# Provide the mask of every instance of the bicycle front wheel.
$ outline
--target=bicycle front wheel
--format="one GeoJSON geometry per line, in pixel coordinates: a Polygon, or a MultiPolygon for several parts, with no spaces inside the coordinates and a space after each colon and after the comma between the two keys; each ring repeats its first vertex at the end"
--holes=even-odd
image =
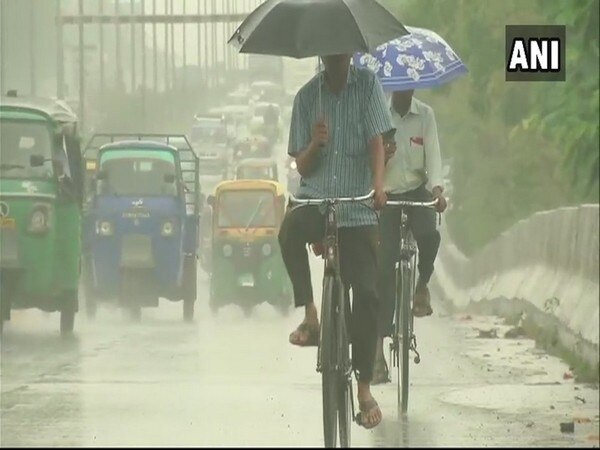
{"type": "Polygon", "coordinates": [[[337,347],[334,304],[335,286],[335,278],[331,276],[326,276],[323,282],[323,294],[321,308],[321,320],[320,335],[319,356],[320,368],[322,376],[323,411],[324,442],[326,448],[332,448],[336,446],[339,388],[339,376],[336,370],[336,347],[337,347]]]}
{"type": "Polygon", "coordinates": [[[412,291],[411,287],[412,283],[411,264],[407,261],[402,261],[400,272],[402,297],[401,298],[401,328],[402,332],[401,347],[401,405],[402,413],[406,414],[408,407],[409,383],[409,355],[412,333],[411,327],[412,311],[411,305],[412,301],[412,291]]]}
{"type": "Polygon", "coordinates": [[[338,363],[338,408],[339,430],[340,447],[345,448],[351,447],[351,425],[353,420],[352,401],[351,358],[350,360],[349,345],[350,344],[349,333],[350,304],[342,285],[339,281],[334,290],[334,296],[338,310],[336,323],[338,347],[337,359],[338,363]]]}

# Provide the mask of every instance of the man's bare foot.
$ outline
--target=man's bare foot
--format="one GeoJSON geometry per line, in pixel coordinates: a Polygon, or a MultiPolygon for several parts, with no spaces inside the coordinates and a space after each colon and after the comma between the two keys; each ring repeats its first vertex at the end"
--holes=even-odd
{"type": "Polygon", "coordinates": [[[316,308],[313,302],[306,306],[305,317],[302,323],[298,326],[296,330],[290,334],[289,339],[291,344],[299,346],[317,346],[319,338],[319,325],[316,308]]]}
{"type": "Polygon", "coordinates": [[[358,384],[358,394],[357,394],[360,412],[357,420],[360,425],[368,429],[376,426],[382,421],[382,413],[376,401],[370,391],[370,386],[368,383],[360,382],[358,384]]]}
{"type": "Polygon", "coordinates": [[[289,342],[294,345],[301,346],[318,346],[319,336],[319,328],[318,324],[310,324],[306,322],[302,322],[289,336],[289,342]]]}

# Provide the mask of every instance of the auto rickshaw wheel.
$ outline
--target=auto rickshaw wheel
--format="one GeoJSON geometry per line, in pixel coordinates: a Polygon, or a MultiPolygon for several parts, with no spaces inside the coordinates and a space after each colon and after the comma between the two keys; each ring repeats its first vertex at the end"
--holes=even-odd
{"type": "Polygon", "coordinates": [[[254,306],[255,305],[243,305],[242,308],[243,312],[245,317],[250,317],[252,313],[254,306]]]}
{"type": "Polygon", "coordinates": [[[141,306],[137,303],[129,305],[128,306],[128,313],[130,320],[137,323],[141,321],[141,306]]]}
{"type": "Polygon", "coordinates": [[[0,333],[3,329],[3,325],[4,321],[10,320],[11,306],[11,297],[12,283],[14,279],[10,274],[5,271],[2,271],[0,277],[0,316],[1,320],[0,329],[0,333]]]}
{"type": "Polygon", "coordinates": [[[64,303],[62,308],[60,312],[60,329],[61,335],[68,335],[72,333],[74,329],[74,325],[75,313],[77,312],[78,294],[77,290],[69,291],[65,294],[64,303]]]}
{"type": "Polygon", "coordinates": [[[210,277],[209,288],[209,307],[212,315],[215,316],[218,314],[219,306],[216,301],[215,296],[212,276],[210,277]]]}
{"type": "Polygon", "coordinates": [[[126,270],[122,273],[120,292],[120,304],[127,310],[127,314],[130,320],[134,322],[141,322],[141,305],[138,299],[138,275],[135,270],[126,270]]]}
{"type": "Polygon", "coordinates": [[[194,313],[194,301],[184,299],[183,302],[183,315],[184,321],[189,323],[193,321],[194,313]]]}
{"type": "Polygon", "coordinates": [[[183,315],[184,321],[189,322],[193,321],[194,311],[194,305],[197,294],[197,259],[193,256],[187,256],[184,261],[183,286],[183,315]]]}
{"type": "Polygon", "coordinates": [[[292,305],[288,304],[279,304],[275,306],[277,310],[283,317],[288,317],[290,313],[291,308],[289,307],[292,305]]]}
{"type": "Polygon", "coordinates": [[[90,320],[94,320],[96,316],[97,308],[97,301],[92,291],[91,282],[91,274],[89,271],[90,269],[84,261],[83,266],[82,276],[83,280],[83,287],[85,302],[84,304],[85,306],[86,317],[90,320]]]}

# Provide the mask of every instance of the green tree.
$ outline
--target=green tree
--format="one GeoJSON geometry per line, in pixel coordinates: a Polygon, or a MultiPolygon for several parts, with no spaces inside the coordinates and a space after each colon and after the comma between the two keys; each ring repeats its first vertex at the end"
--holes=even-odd
{"type": "Polygon", "coordinates": [[[517,221],[537,211],[587,201],[598,201],[598,0],[513,0],[495,1],[473,0],[409,0],[402,2],[387,0],[386,4],[404,24],[432,29],[445,38],[469,68],[468,75],[441,88],[417,91],[415,95],[430,104],[436,113],[443,155],[451,160],[452,208],[447,215],[448,226],[455,241],[467,253],[475,251],[517,221]],[[506,24],[565,24],[567,28],[567,82],[505,82],[505,28],[506,24]]]}

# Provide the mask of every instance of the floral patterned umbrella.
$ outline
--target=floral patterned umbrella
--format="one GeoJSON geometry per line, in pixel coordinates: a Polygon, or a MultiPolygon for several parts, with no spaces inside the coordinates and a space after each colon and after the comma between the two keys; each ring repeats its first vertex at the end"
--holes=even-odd
{"type": "Polygon", "coordinates": [[[445,40],[436,33],[426,29],[406,26],[406,29],[411,33],[381,45],[372,53],[358,53],[354,55],[353,62],[357,67],[366,67],[377,73],[385,91],[395,91],[435,87],[448,82],[468,72],[467,68],[445,40]]]}

